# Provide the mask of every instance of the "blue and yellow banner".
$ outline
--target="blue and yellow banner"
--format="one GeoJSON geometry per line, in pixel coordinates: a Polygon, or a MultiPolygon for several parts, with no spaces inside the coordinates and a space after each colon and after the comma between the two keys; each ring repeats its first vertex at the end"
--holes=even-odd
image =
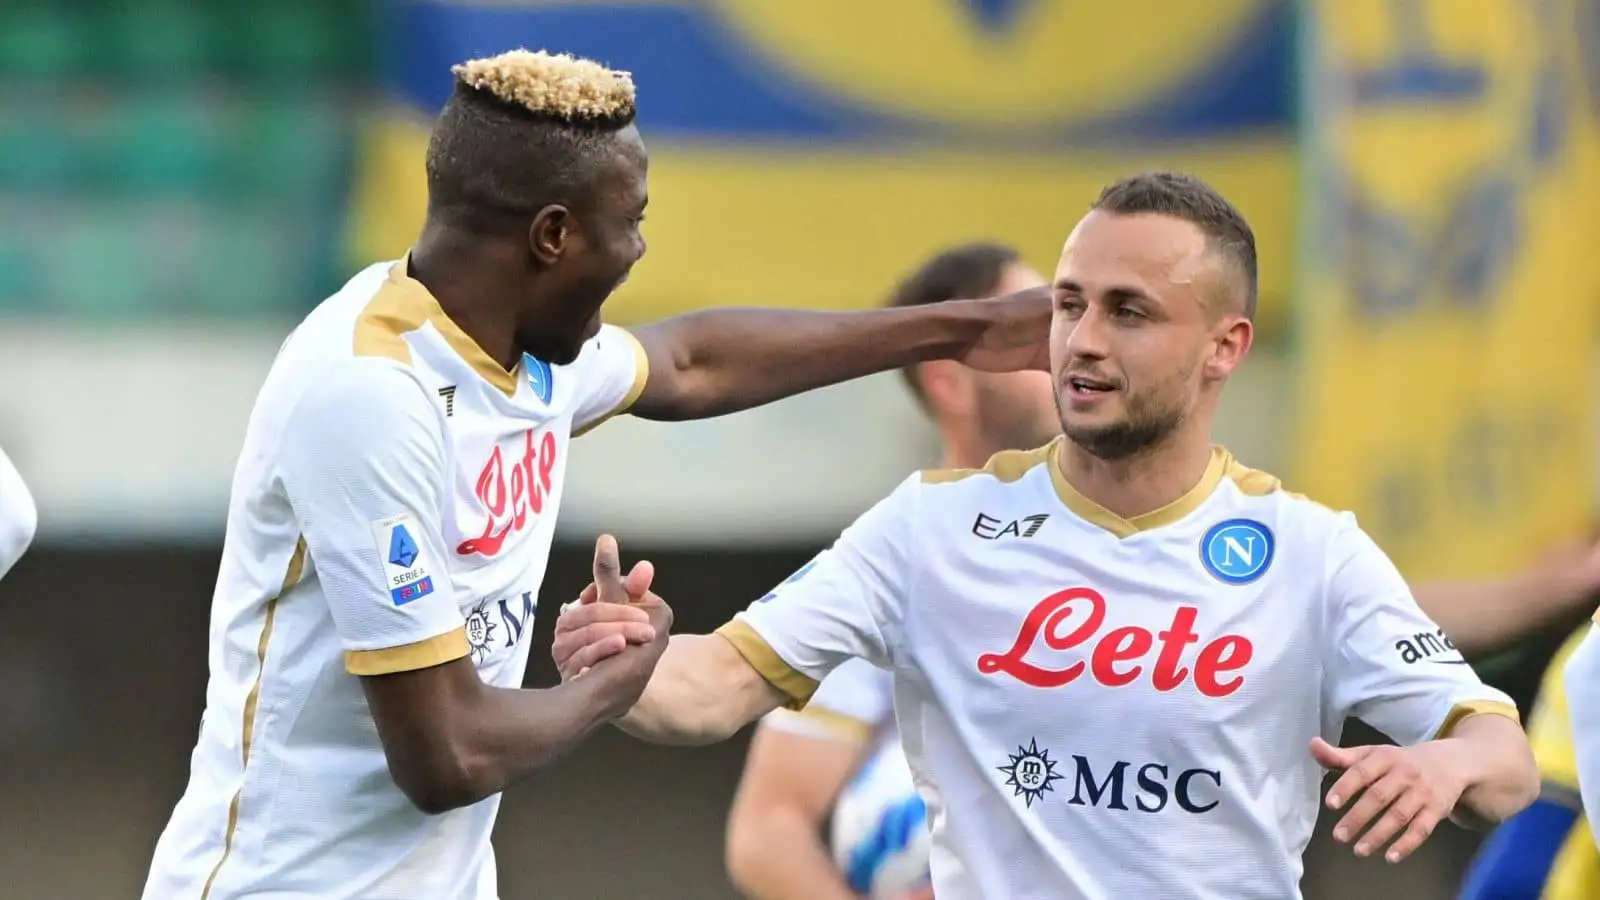
{"type": "Polygon", "coordinates": [[[633,73],[640,90],[640,127],[652,149],[649,254],[607,312],[624,322],[715,303],[845,308],[876,303],[907,269],[939,246],[980,237],[1012,242],[1048,272],[1067,233],[1105,182],[1145,167],[1181,167],[1211,180],[1238,202],[1256,225],[1262,246],[1268,321],[1285,306],[1293,246],[1295,166],[1290,148],[1292,20],[1289,0],[1119,0],[1115,3],[1042,0],[527,0],[516,2],[413,0],[393,5],[385,75],[394,104],[370,129],[359,188],[354,246],[360,261],[397,255],[414,239],[423,211],[422,157],[429,123],[450,91],[452,63],[521,46],[576,53],[633,73]]]}
{"type": "Polygon", "coordinates": [[[1549,541],[1586,531],[1595,498],[1591,366],[1600,256],[1596,251],[1595,125],[1579,29],[1579,0],[1311,0],[1305,24],[1304,131],[1306,218],[1295,329],[1300,368],[1294,481],[1317,500],[1354,510],[1410,577],[1487,574],[1520,565],[1549,541]]]}

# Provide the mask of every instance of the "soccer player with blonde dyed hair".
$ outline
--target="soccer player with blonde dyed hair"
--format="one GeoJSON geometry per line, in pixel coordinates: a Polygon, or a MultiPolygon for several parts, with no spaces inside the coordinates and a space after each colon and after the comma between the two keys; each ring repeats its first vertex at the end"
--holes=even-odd
{"type": "MultiPolygon", "coordinates": [[[[285,342],[257,398],[234,479],[225,544],[212,606],[210,680],[189,783],[155,851],[144,897],[489,900],[498,894],[490,836],[501,792],[510,782],[547,766],[636,701],[663,649],[670,617],[617,604],[605,645],[617,651],[581,682],[545,690],[521,690],[533,617],[555,525],[572,438],[622,412],[665,421],[717,416],[870,373],[944,357],[996,372],[1044,366],[1050,304],[1043,291],[925,308],[836,313],[751,309],[707,310],[631,330],[601,324],[601,306],[644,254],[647,156],[635,122],[635,88],[628,74],[567,56],[519,51],[456,66],[456,86],[434,129],[426,160],[429,201],[421,234],[404,259],[373,264],[314,310],[285,342]]],[[[605,577],[614,553],[598,555],[596,579],[605,577]]],[[[643,567],[614,589],[649,580],[643,567]]]]}

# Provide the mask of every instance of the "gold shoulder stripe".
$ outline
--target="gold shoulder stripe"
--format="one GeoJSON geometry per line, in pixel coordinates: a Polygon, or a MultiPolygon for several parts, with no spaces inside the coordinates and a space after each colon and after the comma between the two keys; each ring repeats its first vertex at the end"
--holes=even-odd
{"type": "Polygon", "coordinates": [[[1019,480],[1029,471],[1045,463],[1056,444],[1052,442],[1043,447],[1030,450],[1008,450],[993,454],[983,468],[931,469],[920,472],[923,484],[937,484],[957,482],[978,475],[989,475],[1004,483],[1011,483],[1019,480]]]}
{"type": "Polygon", "coordinates": [[[1435,735],[1434,740],[1446,738],[1466,719],[1482,715],[1496,715],[1508,718],[1521,725],[1520,714],[1514,705],[1496,701],[1469,701],[1455,705],[1446,717],[1435,735]]]}
{"type": "Polygon", "coordinates": [[[575,430],[572,437],[576,438],[588,433],[612,418],[629,410],[643,394],[650,375],[650,363],[647,351],[635,335],[626,329],[618,328],[631,344],[634,356],[635,370],[634,380],[628,392],[616,406],[605,414],[575,430]]]}
{"type": "Polygon", "coordinates": [[[515,396],[519,383],[518,376],[497,363],[450,318],[425,286],[408,276],[409,254],[390,268],[388,276],[358,317],[354,331],[354,353],[359,356],[380,356],[411,364],[411,350],[403,335],[418,330],[425,323],[431,323],[454,352],[484,379],[508,396],[515,396]]]}
{"type": "Polygon", "coordinates": [[[470,646],[463,626],[421,641],[395,647],[369,650],[345,651],[344,658],[347,671],[356,676],[376,676],[417,670],[444,664],[469,655],[470,646]]]}
{"type": "Polygon", "coordinates": [[[791,698],[787,708],[798,711],[804,708],[817,687],[817,682],[790,666],[745,622],[735,619],[718,628],[714,633],[728,641],[763,678],[791,698]]]}
{"type": "Polygon", "coordinates": [[[409,366],[412,362],[411,349],[403,335],[419,328],[426,319],[425,311],[412,301],[390,281],[381,286],[358,317],[353,334],[353,352],[358,356],[390,358],[409,366]]]}

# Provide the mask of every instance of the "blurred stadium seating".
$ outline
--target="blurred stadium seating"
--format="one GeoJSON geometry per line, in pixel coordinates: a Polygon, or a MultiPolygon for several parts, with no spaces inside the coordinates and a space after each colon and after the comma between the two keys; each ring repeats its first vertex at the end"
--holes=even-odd
{"type": "Polygon", "coordinates": [[[201,4],[173,0],[0,3],[0,310],[9,315],[81,317],[103,320],[171,314],[236,318],[305,309],[342,278],[343,203],[358,98],[373,66],[372,6],[359,0],[286,0],[269,4],[230,0],[201,4]]]}

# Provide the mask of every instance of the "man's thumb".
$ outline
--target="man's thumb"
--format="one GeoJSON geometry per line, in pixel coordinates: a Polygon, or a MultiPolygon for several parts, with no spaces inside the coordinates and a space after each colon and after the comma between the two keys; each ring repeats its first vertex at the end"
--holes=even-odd
{"type": "Polygon", "coordinates": [[[640,561],[634,565],[622,582],[629,599],[636,602],[642,600],[650,590],[655,572],[653,564],[648,561],[640,561]]]}
{"type": "Polygon", "coordinates": [[[1334,746],[1320,737],[1314,737],[1310,744],[1311,753],[1314,759],[1325,768],[1334,769],[1341,769],[1348,768],[1353,762],[1354,755],[1351,751],[1334,746]]]}
{"type": "Polygon", "coordinates": [[[622,588],[619,549],[615,538],[608,534],[604,534],[597,537],[593,565],[593,581],[597,587],[600,600],[608,602],[628,602],[622,588]]]}

